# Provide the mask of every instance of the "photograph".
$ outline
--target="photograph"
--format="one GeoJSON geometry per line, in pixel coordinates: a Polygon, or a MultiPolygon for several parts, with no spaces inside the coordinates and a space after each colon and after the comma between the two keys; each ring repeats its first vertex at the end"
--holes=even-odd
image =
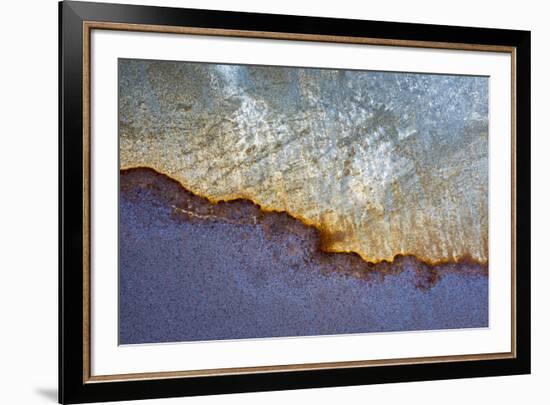
{"type": "Polygon", "coordinates": [[[120,192],[119,203],[119,340],[121,344],[320,335],[488,327],[488,77],[433,74],[118,59],[120,192]]]}
{"type": "Polygon", "coordinates": [[[62,193],[60,288],[60,403],[74,403],[300,389],[530,373],[530,287],[529,239],[530,31],[192,9],[156,7],[68,1],[60,3],[61,89],[60,174],[62,193]]]}
{"type": "Polygon", "coordinates": [[[550,370],[550,325],[546,242],[550,221],[548,109],[550,81],[549,27],[543,3],[527,0],[520,4],[470,0],[442,5],[435,0],[367,2],[176,0],[34,0],[3,3],[1,84],[3,107],[0,164],[4,190],[0,213],[4,277],[0,286],[2,324],[0,404],[254,405],[309,404],[544,405],[550,370]]]}

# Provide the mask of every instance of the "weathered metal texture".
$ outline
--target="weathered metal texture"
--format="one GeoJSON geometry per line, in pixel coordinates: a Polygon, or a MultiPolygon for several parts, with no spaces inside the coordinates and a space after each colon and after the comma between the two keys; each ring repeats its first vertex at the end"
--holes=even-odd
{"type": "Polygon", "coordinates": [[[133,169],[121,172],[120,214],[119,335],[121,344],[313,335],[484,327],[488,326],[488,279],[485,266],[473,263],[427,265],[410,256],[397,258],[393,263],[369,264],[353,253],[327,253],[319,249],[319,231],[284,213],[265,212],[249,201],[239,200],[215,204],[184,189],[175,181],[150,169],[133,169]]]}
{"type": "Polygon", "coordinates": [[[488,78],[479,77],[301,68],[249,66],[159,61],[119,60],[120,95],[119,104],[120,156],[121,168],[149,167],[171,177],[195,194],[216,202],[243,198],[258,204],[263,211],[285,212],[320,231],[323,250],[331,252],[355,252],[368,262],[392,261],[397,256],[413,256],[427,263],[470,261],[486,263],[488,259],[488,78]]]}

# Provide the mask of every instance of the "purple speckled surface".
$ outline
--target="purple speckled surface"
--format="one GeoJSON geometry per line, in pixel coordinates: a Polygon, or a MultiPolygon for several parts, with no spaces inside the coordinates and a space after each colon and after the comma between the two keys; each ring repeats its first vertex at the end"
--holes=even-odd
{"type": "Polygon", "coordinates": [[[213,220],[186,220],[174,215],[174,208],[157,190],[163,185],[156,185],[156,193],[147,187],[132,186],[121,189],[120,203],[119,340],[122,344],[337,334],[486,327],[488,323],[488,278],[485,274],[469,269],[470,263],[440,268],[437,281],[427,286],[419,286],[415,261],[405,261],[400,270],[381,277],[359,277],[336,271],[329,271],[308,250],[308,245],[294,233],[282,231],[275,237],[267,233],[264,225],[244,222],[239,224],[213,220]]]}

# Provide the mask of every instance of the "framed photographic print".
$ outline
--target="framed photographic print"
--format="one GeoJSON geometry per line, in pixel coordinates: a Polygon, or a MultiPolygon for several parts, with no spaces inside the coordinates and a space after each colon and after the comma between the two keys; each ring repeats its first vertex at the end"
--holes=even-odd
{"type": "Polygon", "coordinates": [[[60,2],[60,403],[71,403],[519,374],[530,372],[530,32],[521,31],[76,2],[60,2]]]}

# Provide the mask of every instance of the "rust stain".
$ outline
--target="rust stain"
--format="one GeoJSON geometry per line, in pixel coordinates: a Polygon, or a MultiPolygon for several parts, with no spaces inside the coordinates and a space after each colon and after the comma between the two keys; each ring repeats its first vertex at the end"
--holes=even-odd
{"type": "Polygon", "coordinates": [[[257,204],[263,212],[283,212],[320,231],[321,248],[327,252],[355,253],[368,263],[394,262],[400,256],[414,256],[428,264],[474,262],[486,265],[488,258],[488,161],[487,78],[319,69],[129,60],[122,60],[119,64],[120,73],[119,126],[121,168],[150,167],[176,180],[186,189],[214,203],[244,199],[257,204]]]}
{"type": "Polygon", "coordinates": [[[428,288],[434,285],[444,272],[467,272],[484,275],[488,274],[488,261],[479,261],[468,255],[455,259],[434,261],[411,254],[397,254],[390,260],[386,259],[374,261],[366,259],[356,252],[350,251],[335,251],[327,247],[325,231],[299,217],[284,212],[264,209],[255,201],[243,198],[236,198],[229,200],[213,200],[189,190],[177,180],[152,168],[137,167],[120,170],[121,180],[121,192],[128,192],[136,188],[147,190],[164,199],[167,205],[172,208],[172,219],[176,220],[205,222],[210,221],[225,223],[237,226],[242,225],[261,225],[266,238],[275,240],[282,235],[293,234],[303,241],[305,246],[313,252],[321,270],[328,272],[336,272],[360,278],[384,277],[402,272],[406,266],[414,265],[417,276],[416,283],[419,288],[428,288]]]}

